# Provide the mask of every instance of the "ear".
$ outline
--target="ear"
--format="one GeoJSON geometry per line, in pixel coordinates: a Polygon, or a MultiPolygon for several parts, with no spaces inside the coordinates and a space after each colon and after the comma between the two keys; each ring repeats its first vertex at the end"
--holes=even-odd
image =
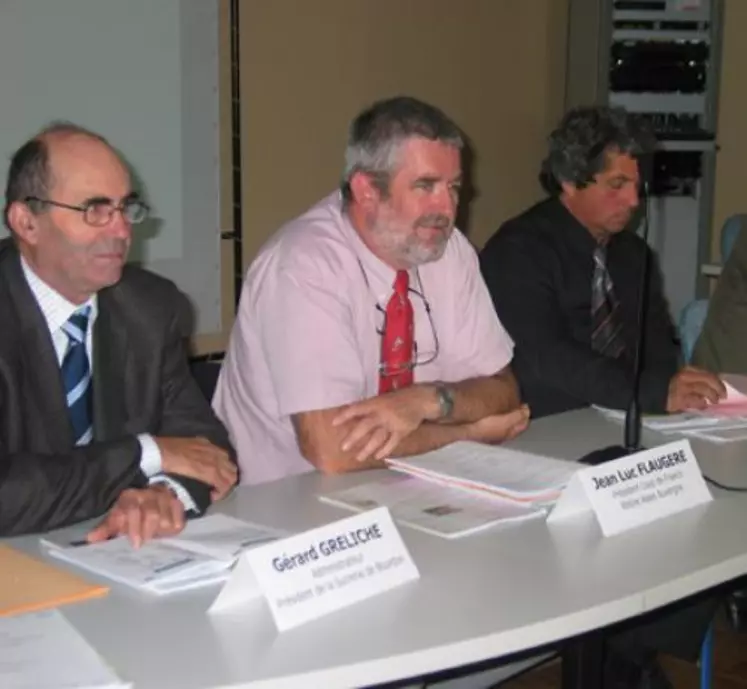
{"type": "Polygon", "coordinates": [[[19,239],[30,245],[34,245],[38,242],[39,228],[39,221],[37,216],[33,214],[28,205],[19,201],[15,201],[10,206],[7,213],[7,217],[8,223],[11,229],[19,239]]]}
{"type": "Polygon", "coordinates": [[[573,199],[579,190],[574,184],[570,182],[565,181],[561,183],[562,194],[564,197],[573,199]]]}
{"type": "Polygon", "coordinates": [[[368,209],[380,200],[380,192],[374,185],[370,176],[363,172],[355,172],[349,182],[353,201],[358,205],[366,209],[368,209]]]}

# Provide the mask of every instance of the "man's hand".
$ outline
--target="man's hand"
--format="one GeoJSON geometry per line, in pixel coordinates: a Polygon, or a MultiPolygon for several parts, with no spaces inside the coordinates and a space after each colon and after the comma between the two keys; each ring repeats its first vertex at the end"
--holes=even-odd
{"type": "Polygon", "coordinates": [[[530,413],[528,405],[523,405],[507,413],[489,416],[467,425],[467,438],[474,441],[489,444],[496,444],[513,439],[528,428],[530,413]]]}
{"type": "Polygon", "coordinates": [[[113,507],[102,522],[88,534],[87,539],[91,543],[103,541],[122,534],[128,536],[133,546],[137,548],[144,542],[157,536],[168,536],[178,534],[184,527],[185,522],[183,505],[166,485],[155,485],[144,489],[125,489],[119,496],[113,507]]]}
{"type": "Polygon", "coordinates": [[[726,394],[725,386],[715,374],[698,368],[687,366],[678,372],[670,381],[666,409],[668,413],[680,412],[689,409],[705,409],[709,403],[715,403],[724,398],[726,394]]]}
{"type": "Polygon", "coordinates": [[[166,473],[173,473],[196,479],[213,487],[211,495],[213,500],[218,500],[225,496],[236,483],[238,475],[236,467],[225,450],[214,445],[205,438],[155,437],[154,439],[162,454],[162,470],[166,473]]]}
{"type": "Polygon", "coordinates": [[[374,397],[348,405],[333,419],[332,426],[339,426],[351,422],[351,428],[342,441],[341,449],[346,452],[352,449],[365,440],[355,458],[361,462],[372,458],[381,460],[390,455],[400,442],[414,431],[426,420],[438,418],[439,406],[434,386],[424,385],[413,385],[406,388],[374,397]]]}

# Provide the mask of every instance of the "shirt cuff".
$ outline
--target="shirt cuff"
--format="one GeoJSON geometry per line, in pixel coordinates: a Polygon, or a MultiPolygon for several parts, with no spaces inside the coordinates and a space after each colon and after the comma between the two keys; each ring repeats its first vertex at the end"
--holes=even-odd
{"type": "Polygon", "coordinates": [[[149,434],[144,433],[137,436],[141,449],[141,457],[140,466],[141,470],[146,477],[151,478],[162,471],[162,459],[161,452],[154,438],[149,434]]]}
{"type": "Polygon", "coordinates": [[[184,507],[186,512],[192,511],[196,514],[200,514],[196,504],[186,489],[182,485],[172,478],[163,474],[151,477],[149,481],[149,485],[164,484],[168,486],[176,495],[184,507]]]}

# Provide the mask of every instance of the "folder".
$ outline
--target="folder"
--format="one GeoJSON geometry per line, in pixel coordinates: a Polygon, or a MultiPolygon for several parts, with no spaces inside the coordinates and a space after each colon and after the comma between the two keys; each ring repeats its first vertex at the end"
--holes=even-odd
{"type": "Polygon", "coordinates": [[[9,616],[58,606],[108,594],[108,587],[90,582],[6,545],[0,545],[0,616],[9,616]]]}

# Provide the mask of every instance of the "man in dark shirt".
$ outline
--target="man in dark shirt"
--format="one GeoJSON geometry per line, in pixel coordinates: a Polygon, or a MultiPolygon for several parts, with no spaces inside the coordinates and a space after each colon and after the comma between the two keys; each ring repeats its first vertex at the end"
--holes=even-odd
{"type": "MultiPolygon", "coordinates": [[[[713,403],[726,394],[722,383],[714,374],[691,367],[679,368],[679,353],[659,274],[647,245],[634,232],[624,231],[631,221],[639,200],[639,158],[652,146],[646,133],[630,115],[620,108],[590,107],[571,110],[550,137],[549,153],[543,164],[540,179],[550,197],[503,225],[480,253],[481,268],[499,317],[516,344],[513,365],[523,398],[535,418],[595,404],[625,410],[632,399],[641,272],[647,259],[653,268],[646,292],[648,298],[639,400],[643,412],[676,412],[713,403]]],[[[636,620],[611,637],[603,686],[663,689],[672,687],[655,661],[656,649],[695,661],[717,603],[708,599],[696,604],[686,600],[675,612],[656,613],[643,624],[636,620]]]]}
{"type": "Polygon", "coordinates": [[[726,394],[717,376],[688,366],[678,371],[679,351],[658,270],[647,246],[633,231],[626,231],[639,201],[639,157],[652,146],[644,130],[621,108],[578,108],[569,112],[550,137],[550,149],[539,178],[550,197],[504,224],[481,251],[481,267],[500,319],[516,343],[513,367],[525,400],[535,418],[593,404],[625,410],[631,402],[641,274],[646,259],[651,261],[639,402],[643,412],[662,413],[702,407],[726,394]]]}

